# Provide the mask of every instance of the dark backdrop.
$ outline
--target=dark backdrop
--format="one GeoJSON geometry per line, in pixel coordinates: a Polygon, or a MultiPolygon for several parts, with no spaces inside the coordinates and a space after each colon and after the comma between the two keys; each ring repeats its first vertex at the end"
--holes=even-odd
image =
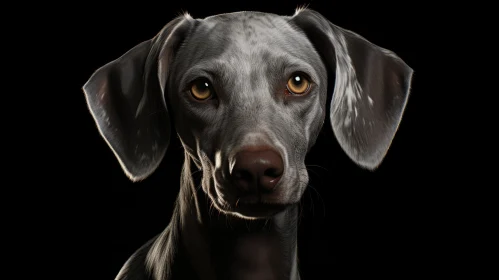
{"type": "Polygon", "coordinates": [[[68,268],[77,276],[88,275],[88,279],[113,279],[129,256],[145,242],[163,230],[169,222],[179,185],[179,177],[183,154],[179,141],[174,136],[163,162],[152,176],[139,183],[132,183],[126,178],[113,154],[99,134],[86,105],[81,87],[96,69],[121,55],[134,46],[155,36],[164,25],[180,13],[187,11],[196,19],[216,14],[244,10],[253,10],[292,16],[297,6],[305,4],[310,8],[318,11],[335,24],[358,33],[377,45],[394,51],[415,71],[411,93],[404,117],[391,147],[383,163],[376,172],[369,172],[356,167],[338,146],[329,127],[325,125],[317,143],[307,158],[313,189],[309,187],[303,196],[299,235],[299,258],[303,279],[357,279],[362,276],[403,279],[413,276],[424,276],[442,265],[441,258],[444,249],[445,237],[438,232],[445,224],[445,211],[439,211],[439,194],[434,193],[440,172],[431,148],[435,143],[429,136],[432,106],[427,97],[435,94],[427,75],[431,67],[424,58],[430,47],[427,38],[438,35],[429,30],[435,11],[424,6],[403,1],[396,5],[375,1],[229,1],[225,3],[210,1],[186,1],[162,1],[161,5],[136,1],[125,4],[93,4],[82,2],[66,8],[61,20],[55,23],[65,44],[59,46],[61,53],[72,53],[64,64],[71,65],[65,74],[71,85],[62,100],[70,110],[68,117],[58,121],[69,123],[64,126],[65,138],[59,140],[66,153],[67,160],[60,163],[70,177],[65,183],[69,187],[55,195],[66,197],[58,213],[65,228],[56,234],[62,238],[71,237],[66,256],[75,259],[68,268]]]}

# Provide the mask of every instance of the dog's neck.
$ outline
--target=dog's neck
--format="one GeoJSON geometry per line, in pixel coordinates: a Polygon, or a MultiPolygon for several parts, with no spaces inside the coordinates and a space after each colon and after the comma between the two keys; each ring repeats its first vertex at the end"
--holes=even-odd
{"type": "Polygon", "coordinates": [[[200,279],[299,279],[297,265],[297,230],[298,206],[292,206],[268,220],[246,220],[221,213],[211,205],[210,201],[206,194],[197,186],[190,169],[190,158],[186,154],[186,162],[183,169],[182,180],[177,213],[180,222],[178,230],[185,256],[188,260],[200,279]]]}

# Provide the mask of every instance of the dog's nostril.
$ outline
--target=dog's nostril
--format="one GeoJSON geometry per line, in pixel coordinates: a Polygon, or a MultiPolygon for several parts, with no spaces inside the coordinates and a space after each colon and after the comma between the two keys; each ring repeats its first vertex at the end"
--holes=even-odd
{"type": "Polygon", "coordinates": [[[253,176],[252,175],[249,171],[245,170],[235,170],[232,175],[233,177],[233,179],[238,180],[251,181],[253,180],[253,176]]]}
{"type": "Polygon", "coordinates": [[[266,170],[265,169],[264,176],[266,176],[276,178],[282,175],[282,171],[277,169],[278,168],[270,168],[266,170]]]}

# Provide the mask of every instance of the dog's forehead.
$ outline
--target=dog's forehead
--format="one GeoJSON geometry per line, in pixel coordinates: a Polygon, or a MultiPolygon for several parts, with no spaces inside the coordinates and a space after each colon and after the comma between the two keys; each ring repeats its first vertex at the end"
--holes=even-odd
{"type": "Polygon", "coordinates": [[[222,55],[228,57],[239,57],[263,52],[277,55],[282,54],[291,55],[306,60],[310,55],[310,51],[313,47],[304,34],[296,29],[289,22],[290,17],[276,15],[267,13],[253,12],[235,12],[237,13],[222,14],[206,18],[198,21],[198,25],[190,37],[189,44],[194,44],[202,47],[195,48],[203,53],[205,58],[212,56],[222,55]],[[208,44],[211,51],[203,51],[202,49],[207,47],[208,44]]]}
{"type": "Polygon", "coordinates": [[[222,14],[209,17],[202,20],[203,24],[214,32],[224,32],[226,35],[234,37],[243,37],[248,39],[272,36],[278,36],[281,32],[286,30],[290,26],[287,22],[287,17],[279,16],[274,14],[254,12],[235,12],[237,13],[222,14]]]}

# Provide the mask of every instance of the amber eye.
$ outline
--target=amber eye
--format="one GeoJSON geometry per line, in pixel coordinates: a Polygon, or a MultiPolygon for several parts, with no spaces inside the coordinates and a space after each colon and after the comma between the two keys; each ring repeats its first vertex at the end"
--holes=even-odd
{"type": "Polygon", "coordinates": [[[190,91],[194,98],[195,98],[199,100],[205,100],[211,97],[213,93],[213,90],[211,84],[207,79],[203,78],[204,79],[199,79],[193,82],[191,86],[190,91]]]}
{"type": "Polygon", "coordinates": [[[287,84],[287,88],[290,94],[295,94],[299,95],[307,93],[310,87],[310,82],[307,77],[303,74],[299,73],[294,73],[288,81],[287,84]]]}

